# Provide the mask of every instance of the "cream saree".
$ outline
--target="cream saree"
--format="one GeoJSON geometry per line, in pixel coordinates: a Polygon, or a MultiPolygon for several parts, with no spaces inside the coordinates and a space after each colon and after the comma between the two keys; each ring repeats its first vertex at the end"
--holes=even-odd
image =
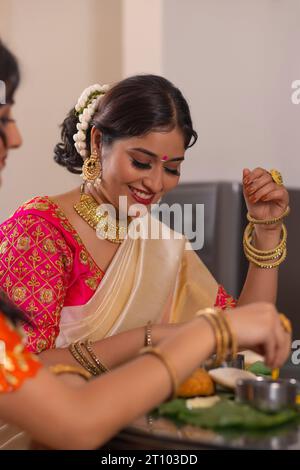
{"type": "Polygon", "coordinates": [[[61,313],[60,333],[56,341],[56,347],[66,347],[72,342],[84,339],[96,340],[137,327],[144,326],[150,319],[153,323],[168,322],[180,322],[185,321],[193,317],[197,310],[214,305],[218,289],[218,284],[203,263],[192,249],[190,243],[180,234],[171,230],[152,216],[148,215],[138,220],[141,225],[141,232],[148,234],[151,226],[151,234],[156,233],[159,239],[142,236],[136,240],[128,235],[119,248],[94,295],[84,306],[64,307],[61,313]]]}

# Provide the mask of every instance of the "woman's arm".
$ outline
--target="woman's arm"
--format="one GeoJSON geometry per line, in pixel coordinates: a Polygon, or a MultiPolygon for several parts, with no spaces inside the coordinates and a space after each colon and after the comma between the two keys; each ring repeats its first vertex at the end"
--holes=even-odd
{"type": "MultiPolygon", "coordinates": [[[[252,171],[245,169],[243,175],[243,187],[244,195],[249,214],[254,218],[260,220],[264,220],[279,217],[285,212],[289,202],[288,192],[284,186],[280,186],[273,181],[271,175],[265,170],[261,168],[257,168],[252,171]]],[[[278,279],[278,267],[270,269],[266,269],[258,267],[254,264],[250,263],[245,283],[238,301],[239,306],[259,301],[276,302],[278,279]]],[[[279,244],[281,236],[281,222],[273,225],[255,224],[254,247],[264,251],[274,249],[279,244]]]]}
{"type": "MultiPolygon", "coordinates": [[[[251,263],[249,263],[248,273],[241,293],[237,304],[240,306],[248,304],[252,302],[267,301],[276,304],[278,281],[278,276],[279,266],[271,269],[263,269],[251,263]]],[[[255,248],[265,251],[273,249],[280,243],[281,230],[281,226],[273,229],[264,229],[256,225],[255,230],[255,248]]]]}
{"type": "MultiPolygon", "coordinates": [[[[137,328],[105,338],[102,340],[96,341],[93,345],[93,350],[99,359],[110,369],[112,369],[122,364],[127,362],[136,355],[143,346],[145,346],[145,327],[137,328]]],[[[42,352],[39,357],[43,364],[47,366],[53,365],[59,363],[74,365],[78,366],[78,363],[71,354],[68,348],[58,348],[56,349],[52,349],[42,352]]],[[[178,332],[180,325],[176,324],[166,324],[164,325],[151,325],[151,331],[152,343],[154,345],[171,335],[178,332]]]]}
{"type": "MultiPolygon", "coordinates": [[[[68,386],[45,370],[41,370],[35,379],[27,380],[18,391],[0,395],[0,416],[26,430],[37,440],[53,448],[94,448],[103,444],[122,428],[166,399],[170,395],[172,387],[168,371],[164,365],[157,357],[145,354],[81,387],[68,386]]],[[[290,347],[290,335],[285,332],[281,325],[275,308],[268,304],[258,304],[239,308],[227,315],[228,320],[237,335],[239,346],[243,348],[252,348],[266,355],[268,364],[275,367],[282,364],[288,354],[290,347]]],[[[213,331],[205,319],[198,317],[179,328],[177,333],[159,343],[160,350],[168,359],[175,370],[179,382],[184,381],[196,367],[212,354],[215,348],[215,339],[213,331]]]]}
{"type": "MultiPolygon", "coordinates": [[[[12,393],[0,394],[0,417],[27,430],[34,439],[53,448],[94,448],[102,444],[122,428],[166,399],[171,394],[171,383],[169,373],[160,360],[149,355],[144,355],[117,369],[79,387],[72,387],[52,375],[45,369],[41,370],[33,380],[27,380],[20,389],[12,393]]],[[[204,320],[198,319],[184,331],[179,332],[177,340],[171,339],[161,343],[160,347],[175,367],[178,379],[182,381],[207,357],[214,351],[214,335],[209,325],[204,320]],[[198,345],[193,348],[186,348],[192,342],[198,345]]]]}

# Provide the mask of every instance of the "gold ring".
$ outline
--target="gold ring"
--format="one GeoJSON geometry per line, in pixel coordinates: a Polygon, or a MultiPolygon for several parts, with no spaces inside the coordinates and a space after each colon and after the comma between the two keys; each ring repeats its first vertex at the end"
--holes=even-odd
{"type": "Polygon", "coordinates": [[[284,314],[280,313],[279,316],[280,321],[283,328],[287,333],[291,334],[292,332],[292,326],[290,321],[284,314]]]}
{"type": "Polygon", "coordinates": [[[270,176],[271,174],[272,179],[277,185],[282,186],[283,184],[283,179],[281,174],[278,170],[274,169],[271,169],[269,172],[270,176]]]}

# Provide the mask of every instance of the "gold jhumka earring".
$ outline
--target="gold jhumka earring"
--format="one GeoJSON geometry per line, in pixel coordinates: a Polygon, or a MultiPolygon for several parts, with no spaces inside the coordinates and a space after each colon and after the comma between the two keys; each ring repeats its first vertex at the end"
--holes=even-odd
{"type": "Polygon", "coordinates": [[[99,156],[97,151],[98,150],[94,149],[91,154],[90,157],[85,159],[84,162],[82,169],[82,175],[84,182],[93,184],[98,185],[101,183],[102,169],[99,156]]]}

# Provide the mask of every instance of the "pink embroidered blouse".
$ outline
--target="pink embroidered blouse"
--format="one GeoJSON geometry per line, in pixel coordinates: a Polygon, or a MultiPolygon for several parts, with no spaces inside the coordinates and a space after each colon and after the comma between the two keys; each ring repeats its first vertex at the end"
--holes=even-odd
{"type": "MultiPolygon", "coordinates": [[[[55,342],[59,332],[60,315],[63,307],[83,305],[92,297],[105,273],[97,266],[78,235],[62,211],[48,196],[35,198],[21,206],[13,215],[0,226],[0,287],[17,306],[24,311],[30,321],[30,325],[26,324],[24,328],[27,336],[27,346],[30,351],[37,353],[43,350],[55,347],[55,342]]],[[[223,308],[236,306],[234,299],[225,292],[224,288],[220,285],[215,305],[223,308]]]]}

